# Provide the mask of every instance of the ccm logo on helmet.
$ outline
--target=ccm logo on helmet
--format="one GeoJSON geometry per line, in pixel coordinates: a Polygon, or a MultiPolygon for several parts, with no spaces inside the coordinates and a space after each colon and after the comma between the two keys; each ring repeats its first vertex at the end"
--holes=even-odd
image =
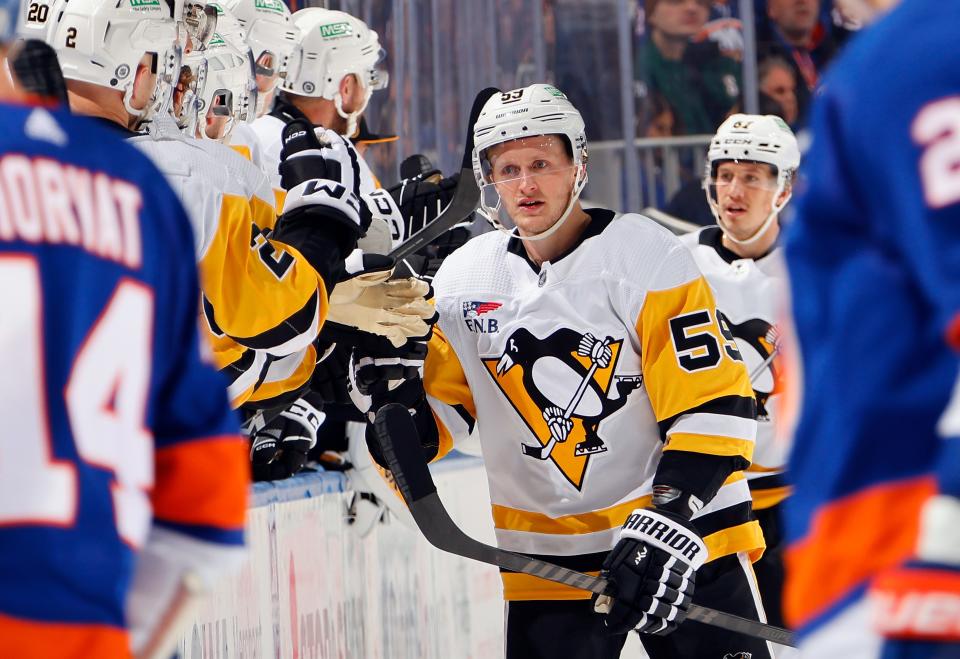
{"type": "Polygon", "coordinates": [[[658,541],[681,553],[685,557],[692,562],[701,550],[701,546],[679,528],[667,524],[661,520],[640,512],[635,512],[629,516],[622,527],[658,541]]]}

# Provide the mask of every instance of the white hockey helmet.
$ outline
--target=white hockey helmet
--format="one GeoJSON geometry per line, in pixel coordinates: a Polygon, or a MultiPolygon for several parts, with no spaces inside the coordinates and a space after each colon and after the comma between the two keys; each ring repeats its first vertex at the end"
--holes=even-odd
{"type": "Polygon", "coordinates": [[[58,14],[63,10],[64,0],[35,0],[20,3],[15,0],[13,6],[19,5],[20,9],[19,25],[13,23],[17,28],[17,33],[25,39],[34,39],[51,43],[52,30],[56,28],[58,14]]]}
{"type": "Polygon", "coordinates": [[[718,224],[728,239],[738,244],[751,244],[760,238],[770,227],[780,211],[786,206],[792,195],[792,182],[800,164],[800,150],[795,135],[782,118],[774,115],[733,114],[724,121],[711,141],[708,150],[703,185],[709,204],[718,224]],[[758,230],[748,239],[737,239],[728,232],[722,220],[718,203],[710,188],[719,164],[726,161],[765,163],[773,167],[777,178],[777,187],[772,201],[770,214],[758,230]],[[783,192],[789,189],[788,194],[780,199],[783,192]]]}
{"type": "Polygon", "coordinates": [[[151,112],[165,103],[163,97],[169,95],[178,77],[183,43],[177,22],[182,14],[182,3],[178,0],[121,0],[114,2],[99,0],[70,0],[51,8],[50,19],[56,19],[56,24],[50,27],[46,41],[56,50],[65,78],[122,91],[125,108],[132,115],[145,120],[151,112]],[[145,110],[137,110],[130,105],[136,72],[142,58],[148,54],[153,55],[157,79],[154,99],[145,110]]]}
{"type": "MultiPolygon", "coordinates": [[[[491,147],[514,140],[537,136],[558,135],[565,139],[577,171],[569,201],[564,213],[550,229],[535,236],[517,236],[525,240],[539,240],[551,236],[567,218],[587,182],[587,143],[583,118],[563,92],[551,85],[538,83],[527,87],[493,95],[485,104],[474,127],[474,146],[472,157],[474,174],[481,191],[493,185],[489,175],[490,168],[487,153],[491,147]]],[[[489,204],[482,194],[480,212],[498,229],[513,232],[502,224],[499,215],[501,201],[498,194],[495,205],[489,204]]]]}
{"type": "Polygon", "coordinates": [[[333,100],[339,115],[348,121],[347,135],[354,135],[359,117],[365,109],[373,91],[386,88],[390,77],[380,66],[386,52],[381,48],[377,32],[371,29],[362,21],[344,12],[317,8],[306,8],[293,13],[292,19],[299,32],[299,41],[291,57],[282,87],[284,91],[302,96],[333,100]],[[343,77],[353,74],[366,93],[360,108],[350,113],[344,112],[339,87],[343,77]]]}
{"type": "Polygon", "coordinates": [[[289,59],[297,45],[299,33],[291,18],[290,10],[282,0],[224,0],[219,4],[235,17],[245,34],[246,41],[253,53],[254,61],[259,63],[257,73],[268,76],[278,75],[281,79],[286,76],[289,59]],[[273,65],[269,67],[261,63],[265,54],[269,54],[273,65]]]}
{"type": "MultiPolygon", "coordinates": [[[[230,117],[225,136],[229,135],[236,122],[250,122],[254,119],[257,91],[251,54],[238,23],[227,12],[218,16],[218,28],[203,50],[191,53],[185,58],[198,80],[195,97],[196,105],[191,111],[196,114],[198,123],[202,128],[206,114],[210,111],[217,115],[230,117]]],[[[205,139],[206,133],[201,128],[200,133],[205,139]]]]}

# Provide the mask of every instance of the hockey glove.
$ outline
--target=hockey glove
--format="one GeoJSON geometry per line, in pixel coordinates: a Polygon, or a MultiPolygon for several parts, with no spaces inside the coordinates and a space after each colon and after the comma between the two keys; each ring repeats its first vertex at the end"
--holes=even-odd
{"type": "Polygon", "coordinates": [[[307,122],[298,120],[290,123],[284,128],[283,137],[284,142],[279,169],[282,187],[287,191],[281,223],[306,217],[312,224],[322,226],[336,241],[341,251],[341,258],[345,258],[355,247],[357,239],[365,232],[371,221],[370,209],[360,199],[360,179],[359,158],[353,146],[334,131],[311,127],[307,122]]]}
{"type": "Polygon", "coordinates": [[[308,452],[317,442],[317,431],[324,419],[325,414],[301,397],[275,419],[254,434],[251,447],[251,457],[254,481],[277,480],[287,478],[296,474],[305,466],[308,452]]]}
{"type": "Polygon", "coordinates": [[[691,523],[681,515],[669,511],[650,509],[637,509],[628,517],[621,530],[619,541],[604,562],[602,575],[610,581],[611,591],[596,598],[594,607],[596,612],[605,614],[604,623],[610,634],[623,634],[635,628],[640,633],[665,635],[673,631],[685,618],[693,597],[696,571],[707,559],[707,548],[691,523]]]}
{"type": "Polygon", "coordinates": [[[927,503],[923,513],[917,559],[881,573],[872,583],[870,594],[877,629],[887,638],[882,657],[894,659],[908,659],[919,655],[917,646],[926,645],[925,657],[942,656],[935,651],[938,647],[945,657],[960,645],[960,499],[948,496],[936,496],[927,503]]]}
{"type": "Polygon", "coordinates": [[[410,179],[405,179],[388,190],[399,210],[402,226],[398,228],[401,233],[398,241],[402,242],[407,240],[437,218],[451,201],[459,180],[459,173],[443,179],[438,171],[410,179]]]}
{"type": "MultiPolygon", "coordinates": [[[[427,339],[409,341],[400,348],[384,345],[380,350],[369,346],[355,349],[351,357],[349,391],[352,402],[359,412],[372,424],[378,409],[389,401],[403,404],[416,419],[420,413],[429,415],[422,377],[423,363],[427,353],[427,339]]],[[[385,467],[387,463],[381,454],[379,444],[369,426],[367,436],[367,444],[374,461],[385,467]]],[[[421,433],[421,441],[427,440],[424,446],[425,453],[429,458],[436,454],[440,444],[430,439],[430,433],[421,433]]]]}
{"type": "Polygon", "coordinates": [[[436,310],[427,300],[431,295],[431,288],[426,282],[413,278],[398,280],[388,280],[393,272],[394,260],[387,256],[366,254],[356,251],[347,260],[345,265],[347,278],[338,283],[331,294],[327,320],[386,338],[396,347],[404,346],[408,339],[427,336],[436,317],[436,310]]]}

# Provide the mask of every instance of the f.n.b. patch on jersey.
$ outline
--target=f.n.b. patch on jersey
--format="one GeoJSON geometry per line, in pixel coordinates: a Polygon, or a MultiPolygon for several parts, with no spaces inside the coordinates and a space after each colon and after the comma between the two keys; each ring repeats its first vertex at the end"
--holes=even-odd
{"type": "Polygon", "coordinates": [[[484,315],[499,309],[503,304],[499,302],[479,301],[467,301],[462,303],[462,311],[465,323],[467,327],[471,332],[480,333],[495,333],[499,331],[498,319],[484,315]]]}

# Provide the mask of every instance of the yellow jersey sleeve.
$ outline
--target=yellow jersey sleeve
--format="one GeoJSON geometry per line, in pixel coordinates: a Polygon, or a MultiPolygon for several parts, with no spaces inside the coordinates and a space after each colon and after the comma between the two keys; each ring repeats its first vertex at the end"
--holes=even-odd
{"type": "Polygon", "coordinates": [[[270,229],[259,226],[254,220],[255,213],[264,224],[275,222],[275,215],[269,203],[255,202],[238,195],[224,194],[220,206],[216,232],[199,263],[203,293],[203,313],[214,336],[226,336],[243,347],[267,352],[275,356],[283,356],[305,349],[316,336],[327,312],[327,292],[320,276],[294,248],[270,239],[270,229]]]}
{"type": "Polygon", "coordinates": [[[476,417],[476,407],[463,368],[452,346],[439,328],[435,327],[428,345],[428,351],[424,364],[424,386],[439,433],[439,448],[436,459],[443,457],[453,448],[455,435],[472,430],[476,417]]]}
{"type": "Polygon", "coordinates": [[[741,356],[731,333],[718,315],[712,291],[703,276],[698,277],[672,288],[647,292],[635,327],[641,344],[641,359],[644,381],[654,414],[665,437],[664,451],[677,450],[721,456],[741,456],[749,462],[752,457],[756,431],[754,394],[741,356]]]}

